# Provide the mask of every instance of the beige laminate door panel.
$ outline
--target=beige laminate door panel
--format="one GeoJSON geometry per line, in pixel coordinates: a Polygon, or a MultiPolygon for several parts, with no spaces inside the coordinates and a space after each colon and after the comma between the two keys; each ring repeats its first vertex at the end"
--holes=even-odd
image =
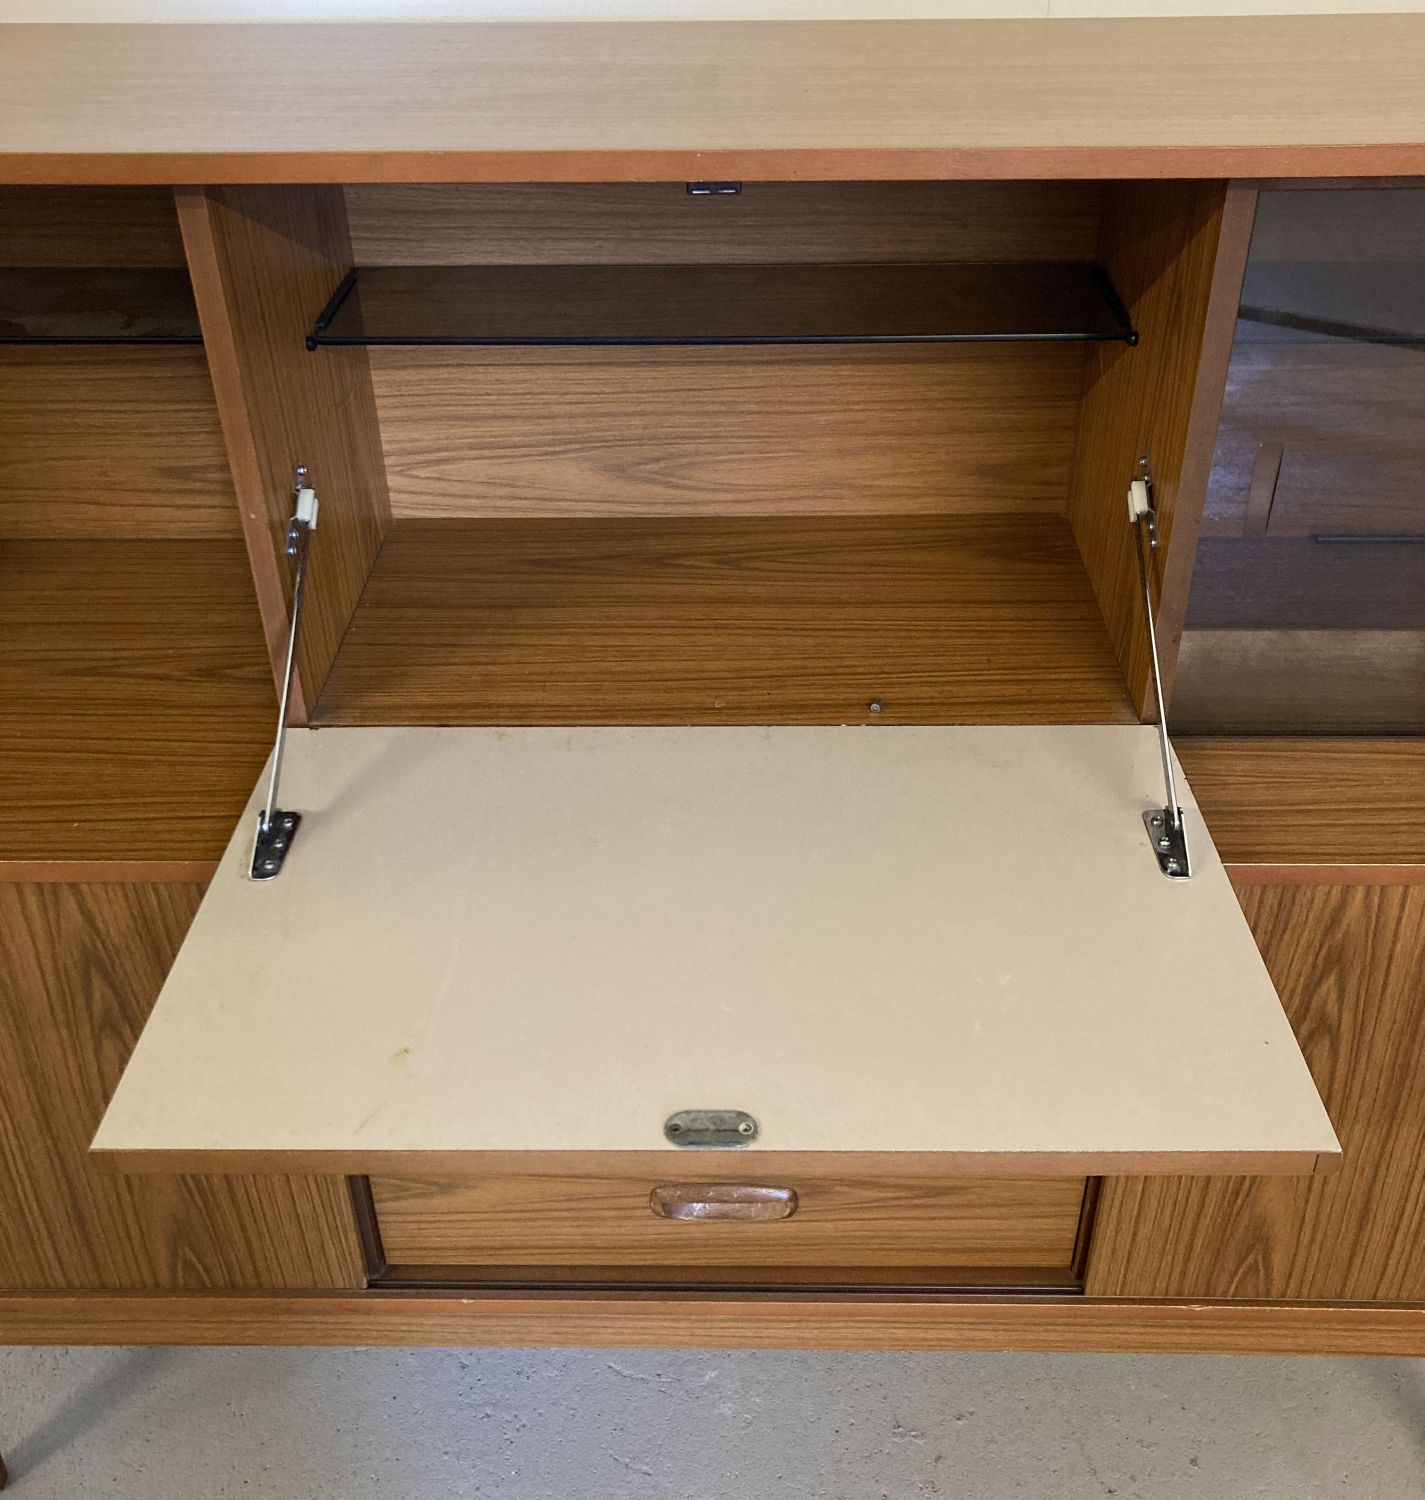
{"type": "Polygon", "coordinates": [[[776,1218],[677,1218],[655,1213],[651,1196],[697,1205],[714,1195],[696,1181],[696,1163],[681,1177],[374,1178],[371,1187],[384,1255],[395,1277],[464,1280],[571,1278],[688,1281],[747,1277],[986,1283],[1063,1285],[1072,1282],[1087,1183],[1081,1178],[1015,1180],[910,1178],[767,1181],[753,1173],[752,1187],[789,1193],[776,1218]]]}
{"type": "Polygon", "coordinates": [[[1222,868],[1188,800],[1198,873],[1182,882],[1161,875],[1140,816],[1162,798],[1155,731],[1148,726],[528,729],[360,728],[297,731],[288,744],[282,801],[306,820],[284,871],[270,883],[247,879],[256,793],[94,1143],[119,1165],[414,1172],[650,1171],[713,1181],[796,1166],[809,1175],[1084,1175],[1126,1170],[1313,1171],[1337,1143],[1222,868]],[[761,1123],[745,1150],[687,1152],[666,1143],[663,1121],[689,1108],[744,1109],[761,1123]]]}

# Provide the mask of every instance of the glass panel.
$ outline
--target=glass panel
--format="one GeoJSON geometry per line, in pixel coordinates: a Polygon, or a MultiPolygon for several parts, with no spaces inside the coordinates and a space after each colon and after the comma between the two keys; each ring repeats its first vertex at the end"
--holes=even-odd
{"type": "Polygon", "coordinates": [[[308,347],[335,344],[535,345],[1019,342],[1024,341],[1137,341],[1127,313],[1105,272],[1094,266],[1054,263],[1022,265],[975,264],[581,265],[369,267],[348,275],[314,323],[308,347]]]}
{"type": "Polygon", "coordinates": [[[1174,694],[1174,725],[1182,732],[1378,733],[1425,730],[1425,189],[1265,191],[1259,202],[1174,694]]]}

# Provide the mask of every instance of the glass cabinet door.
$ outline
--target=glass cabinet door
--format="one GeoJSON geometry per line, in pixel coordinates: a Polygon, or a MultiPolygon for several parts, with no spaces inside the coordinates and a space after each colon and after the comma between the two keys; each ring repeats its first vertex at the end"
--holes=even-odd
{"type": "Polygon", "coordinates": [[[1174,693],[1174,724],[1188,733],[1387,733],[1425,730],[1425,187],[1264,191],[1259,201],[1174,693]]]}

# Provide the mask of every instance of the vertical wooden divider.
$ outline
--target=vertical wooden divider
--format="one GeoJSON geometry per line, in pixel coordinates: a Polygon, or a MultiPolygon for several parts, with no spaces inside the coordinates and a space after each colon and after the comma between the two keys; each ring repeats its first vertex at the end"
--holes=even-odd
{"type": "Polygon", "coordinates": [[[1143,453],[1151,455],[1162,547],[1158,555],[1160,653],[1169,687],[1185,611],[1255,205],[1255,192],[1214,181],[1125,183],[1109,190],[1099,253],[1140,334],[1139,346],[1101,345],[1091,350],[1087,364],[1078,449],[1067,512],[1132,698],[1142,716],[1150,718],[1151,686],[1133,531],[1129,524],[1125,494],[1143,453]]]}
{"type": "Polygon", "coordinates": [[[342,190],[334,186],[258,186],[176,190],[179,217],[274,674],[280,682],[292,578],[283,550],[295,465],[306,463],[322,506],[313,544],[292,705],[293,723],[307,722],[390,523],[390,510],[377,414],[366,350],[358,347],[306,351],[304,339],[312,321],[353,263],[342,190]]]}

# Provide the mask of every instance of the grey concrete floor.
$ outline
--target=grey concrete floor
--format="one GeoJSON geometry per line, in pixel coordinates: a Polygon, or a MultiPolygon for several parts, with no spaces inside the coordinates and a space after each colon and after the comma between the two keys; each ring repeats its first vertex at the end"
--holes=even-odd
{"type": "Polygon", "coordinates": [[[0,1443],[11,1457],[12,1493],[21,1500],[129,1496],[152,1500],[222,1500],[235,1496],[301,1500],[427,1500],[480,1495],[510,1500],[812,1500],[916,1500],[920,1498],[1061,1500],[1415,1499],[1425,1495],[1425,1361],[1092,1356],[358,1350],[0,1350],[0,1443]]]}

